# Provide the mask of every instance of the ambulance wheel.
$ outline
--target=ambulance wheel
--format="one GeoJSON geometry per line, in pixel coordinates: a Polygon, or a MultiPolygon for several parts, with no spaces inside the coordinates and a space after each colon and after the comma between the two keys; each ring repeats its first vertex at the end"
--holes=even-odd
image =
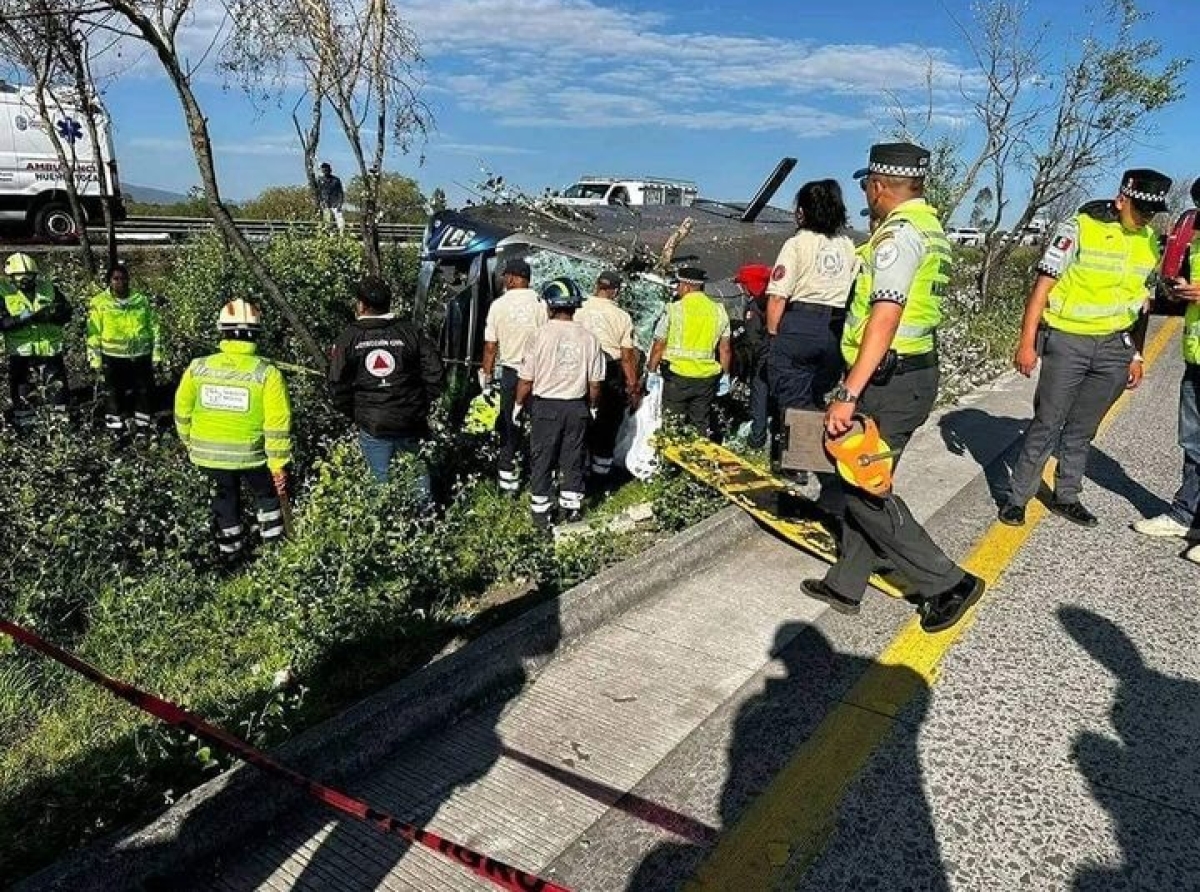
{"type": "Polygon", "coordinates": [[[78,225],[73,216],[69,205],[64,202],[52,201],[39,208],[35,214],[33,227],[35,235],[39,238],[54,242],[73,241],[78,234],[78,225]]]}

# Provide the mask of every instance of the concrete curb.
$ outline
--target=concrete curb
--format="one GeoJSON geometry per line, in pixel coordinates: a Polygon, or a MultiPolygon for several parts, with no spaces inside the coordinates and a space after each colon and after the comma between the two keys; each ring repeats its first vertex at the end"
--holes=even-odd
{"type": "MultiPolygon", "coordinates": [[[[393,686],[356,704],[344,713],[299,735],[273,753],[286,765],[330,784],[362,773],[405,741],[433,727],[444,726],[502,691],[523,685],[562,648],[578,641],[608,621],[649,598],[663,584],[700,571],[758,528],[750,516],[731,506],[709,518],[444,655],[393,686]]],[[[132,833],[121,832],[53,865],[15,886],[18,891],[69,890],[167,889],[172,880],[220,854],[306,800],[300,792],[243,764],[184,796],[153,823],[132,833]]]]}

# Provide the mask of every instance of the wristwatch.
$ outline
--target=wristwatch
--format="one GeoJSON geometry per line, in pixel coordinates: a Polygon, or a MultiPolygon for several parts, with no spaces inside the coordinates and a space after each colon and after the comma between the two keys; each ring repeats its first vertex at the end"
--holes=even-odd
{"type": "Polygon", "coordinates": [[[860,396],[851,391],[843,384],[833,390],[829,397],[829,402],[856,403],[860,396]]]}

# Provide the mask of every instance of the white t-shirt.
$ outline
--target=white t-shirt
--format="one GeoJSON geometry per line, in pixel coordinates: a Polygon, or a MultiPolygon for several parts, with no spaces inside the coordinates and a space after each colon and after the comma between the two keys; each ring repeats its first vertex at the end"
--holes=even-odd
{"type": "Polygon", "coordinates": [[[572,320],[555,319],[550,321],[534,335],[519,370],[520,379],[533,382],[532,394],[536,397],[548,399],[579,399],[587,396],[589,383],[603,382],[605,378],[605,359],[599,340],[583,326],[572,320]]]}
{"type": "Polygon", "coordinates": [[[540,299],[537,292],[529,288],[510,289],[490,305],[485,325],[484,340],[497,343],[497,364],[515,369],[520,365],[534,333],[547,322],[548,314],[545,305],[540,299]]]}
{"type": "Polygon", "coordinates": [[[777,258],[767,290],[768,295],[786,298],[790,302],[801,302],[840,307],[846,306],[858,269],[858,261],[852,240],[845,236],[830,237],[802,228],[785,242],[777,258]]]}

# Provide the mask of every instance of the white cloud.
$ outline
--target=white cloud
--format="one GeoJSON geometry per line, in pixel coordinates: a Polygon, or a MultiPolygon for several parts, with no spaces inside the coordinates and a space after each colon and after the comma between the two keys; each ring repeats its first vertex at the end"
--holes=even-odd
{"type": "Polygon", "coordinates": [[[821,136],[872,126],[881,108],[906,97],[919,104],[931,93],[941,103],[977,85],[977,75],[955,63],[946,52],[909,43],[824,45],[769,36],[731,35],[677,31],[665,16],[610,8],[588,0],[414,0],[403,9],[434,69],[457,71],[433,79],[436,94],[494,114],[501,123],[514,126],[608,127],[639,124],[704,129],[778,130],[805,136],[821,136]]]}

